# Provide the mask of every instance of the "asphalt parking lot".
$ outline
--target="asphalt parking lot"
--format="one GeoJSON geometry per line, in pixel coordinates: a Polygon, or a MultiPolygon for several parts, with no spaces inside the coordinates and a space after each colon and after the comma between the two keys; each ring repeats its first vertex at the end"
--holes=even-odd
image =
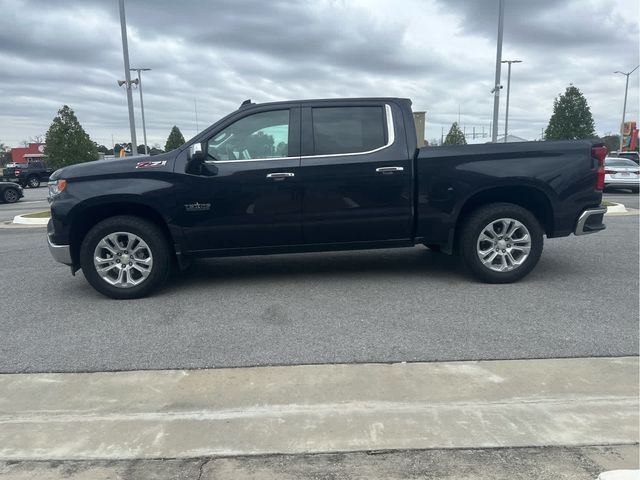
{"type": "Polygon", "coordinates": [[[530,276],[516,285],[493,286],[477,283],[465,274],[454,259],[422,248],[200,260],[189,270],[174,278],[157,296],[136,301],[115,301],[100,296],[86,283],[80,271],[74,278],[67,268],[54,262],[47,251],[43,228],[0,229],[0,252],[3,313],[0,320],[0,372],[93,371],[220,367],[258,365],[452,360],[638,355],[638,216],[607,216],[607,230],[596,235],[547,240],[541,262],[530,276]]]}
{"type": "Polygon", "coordinates": [[[23,189],[24,197],[16,203],[12,204],[6,204],[0,203],[0,223],[13,220],[14,216],[32,212],[47,210],[49,207],[48,203],[46,199],[48,190],[46,187],[42,186],[36,189],[27,188],[23,189]]]}

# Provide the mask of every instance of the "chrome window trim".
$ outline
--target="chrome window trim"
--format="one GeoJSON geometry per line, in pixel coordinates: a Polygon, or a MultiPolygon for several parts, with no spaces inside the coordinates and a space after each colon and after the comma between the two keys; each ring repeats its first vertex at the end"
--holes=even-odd
{"type": "MultiPolygon", "coordinates": [[[[229,160],[224,160],[206,161],[203,163],[211,164],[232,163],[236,163],[258,161],[284,160],[291,159],[306,159],[332,157],[344,157],[371,154],[377,152],[392,146],[395,142],[395,130],[393,122],[393,116],[391,107],[389,104],[385,104],[386,123],[388,139],[386,144],[382,146],[372,150],[360,152],[345,153],[301,156],[281,157],[268,157],[251,159],[229,160]]],[[[340,108],[339,106],[333,108],[340,108]]]]}
{"type": "MultiPolygon", "coordinates": [[[[387,148],[394,144],[395,140],[395,131],[393,123],[393,117],[391,107],[389,104],[385,104],[386,121],[388,138],[386,144],[382,146],[372,150],[360,152],[330,154],[312,155],[302,156],[300,159],[333,157],[343,157],[369,154],[377,152],[387,148]]],[[[339,106],[334,108],[340,108],[339,106]]]]}
{"type": "Polygon", "coordinates": [[[289,157],[268,157],[251,159],[229,160],[214,160],[216,161],[207,160],[203,163],[210,164],[233,163],[244,163],[258,161],[284,160],[292,160],[299,159],[299,156],[291,156],[289,157]]]}

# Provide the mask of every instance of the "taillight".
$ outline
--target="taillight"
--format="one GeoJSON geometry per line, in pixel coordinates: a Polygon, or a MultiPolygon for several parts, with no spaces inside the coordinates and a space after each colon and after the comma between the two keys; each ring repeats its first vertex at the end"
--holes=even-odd
{"type": "Polygon", "coordinates": [[[591,152],[592,157],[598,158],[597,178],[596,189],[602,191],[604,187],[605,173],[605,169],[604,165],[605,159],[607,152],[607,148],[604,146],[595,146],[597,147],[592,147],[591,152]]]}
{"type": "Polygon", "coordinates": [[[618,173],[614,170],[608,169],[605,168],[605,174],[610,175],[614,175],[612,174],[618,173]]]}
{"type": "Polygon", "coordinates": [[[20,170],[15,170],[15,174],[16,176],[20,176],[21,173],[20,170]]]}

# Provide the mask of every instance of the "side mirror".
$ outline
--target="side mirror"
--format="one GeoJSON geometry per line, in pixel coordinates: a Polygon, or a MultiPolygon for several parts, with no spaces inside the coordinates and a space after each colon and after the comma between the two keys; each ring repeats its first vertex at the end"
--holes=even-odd
{"type": "Polygon", "coordinates": [[[200,143],[197,143],[190,146],[188,152],[188,157],[186,169],[186,173],[195,175],[214,176],[218,174],[218,168],[214,165],[210,165],[205,162],[206,158],[200,143]]]}
{"type": "Polygon", "coordinates": [[[192,144],[189,148],[188,157],[188,161],[195,164],[204,162],[205,158],[204,153],[202,150],[202,146],[199,142],[195,144],[192,144]]]}

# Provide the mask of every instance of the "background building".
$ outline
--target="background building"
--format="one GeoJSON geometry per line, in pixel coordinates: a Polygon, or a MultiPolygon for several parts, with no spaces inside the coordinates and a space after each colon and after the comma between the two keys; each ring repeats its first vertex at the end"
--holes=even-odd
{"type": "Polygon", "coordinates": [[[45,158],[44,149],[44,143],[29,143],[27,147],[13,148],[11,151],[11,161],[14,163],[27,163],[31,159],[41,159],[45,158]]]}

